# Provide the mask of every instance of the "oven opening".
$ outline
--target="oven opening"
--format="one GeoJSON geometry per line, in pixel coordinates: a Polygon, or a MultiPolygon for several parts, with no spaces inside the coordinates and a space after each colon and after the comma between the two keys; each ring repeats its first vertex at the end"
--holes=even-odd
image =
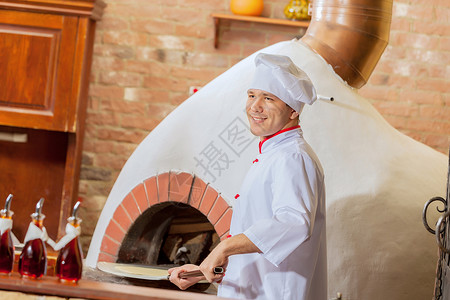
{"type": "Polygon", "coordinates": [[[173,202],[165,202],[154,205],[149,208],[138,217],[125,236],[119,250],[117,262],[122,263],[127,263],[149,265],[179,266],[187,263],[200,264],[217,244],[221,241],[213,226],[201,212],[189,205],[183,203],[173,202]]]}

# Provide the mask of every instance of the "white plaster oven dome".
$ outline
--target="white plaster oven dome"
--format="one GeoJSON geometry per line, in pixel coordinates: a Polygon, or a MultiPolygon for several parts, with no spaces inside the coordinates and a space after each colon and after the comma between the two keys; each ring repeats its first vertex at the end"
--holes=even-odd
{"type": "MultiPolygon", "coordinates": [[[[305,107],[300,119],[305,138],[316,152],[324,168],[327,199],[327,233],[329,292],[330,298],[340,292],[348,299],[363,299],[368,300],[391,299],[399,300],[426,299],[432,297],[437,255],[437,248],[433,236],[426,232],[422,224],[421,213],[424,203],[429,199],[444,192],[446,184],[447,160],[446,156],[402,134],[389,125],[371,105],[338,77],[324,60],[301,41],[287,41],[267,47],[258,52],[287,55],[309,75],[319,95],[334,96],[335,102],[320,100],[313,105],[305,107]]],[[[258,140],[249,133],[244,108],[247,88],[253,74],[255,53],[237,64],[193,95],[161,122],[136,149],[123,168],[109,196],[94,233],[86,261],[88,266],[95,267],[100,251],[100,244],[108,223],[117,208],[130,191],[145,180],[170,170],[178,170],[195,175],[215,189],[230,206],[245,174],[258,150],[258,140]]]]}

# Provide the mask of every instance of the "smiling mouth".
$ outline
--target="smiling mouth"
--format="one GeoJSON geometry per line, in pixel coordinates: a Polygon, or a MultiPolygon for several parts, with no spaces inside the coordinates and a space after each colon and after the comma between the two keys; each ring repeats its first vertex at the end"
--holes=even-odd
{"type": "Polygon", "coordinates": [[[254,120],[252,121],[258,122],[262,122],[267,118],[260,117],[252,116],[250,117],[254,120]]]}

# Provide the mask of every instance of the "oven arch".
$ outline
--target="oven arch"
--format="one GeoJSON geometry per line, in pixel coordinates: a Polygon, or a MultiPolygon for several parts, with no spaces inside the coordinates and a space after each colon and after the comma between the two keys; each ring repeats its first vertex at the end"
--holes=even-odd
{"type": "Polygon", "coordinates": [[[215,189],[198,177],[189,173],[176,171],[170,171],[148,178],[136,186],[127,194],[115,210],[102,239],[98,261],[115,262],[118,260],[119,249],[128,231],[141,214],[154,205],[166,202],[174,202],[183,203],[196,209],[204,215],[213,226],[222,241],[228,234],[231,220],[232,208],[215,189]]]}

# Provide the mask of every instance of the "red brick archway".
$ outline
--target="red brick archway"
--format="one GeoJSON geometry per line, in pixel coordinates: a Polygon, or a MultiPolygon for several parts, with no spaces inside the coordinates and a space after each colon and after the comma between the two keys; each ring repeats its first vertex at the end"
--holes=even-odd
{"type": "Polygon", "coordinates": [[[171,171],[150,178],[135,187],[122,201],[115,211],[106,229],[101,245],[98,261],[116,262],[117,258],[118,252],[123,239],[133,222],[146,210],[155,204],[169,201],[185,203],[202,212],[208,219],[221,239],[223,239],[228,235],[231,219],[232,209],[224,199],[214,189],[199,178],[188,173],[182,172],[171,171]]]}

